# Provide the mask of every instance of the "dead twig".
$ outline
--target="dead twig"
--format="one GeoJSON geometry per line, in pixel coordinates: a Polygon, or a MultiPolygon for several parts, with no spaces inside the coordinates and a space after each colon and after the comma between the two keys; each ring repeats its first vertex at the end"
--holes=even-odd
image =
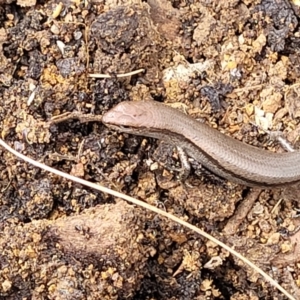
{"type": "Polygon", "coordinates": [[[72,113],[67,112],[66,113],[56,116],[52,117],[50,121],[48,122],[51,124],[57,124],[68,120],[77,119],[82,123],[91,122],[102,122],[102,116],[100,115],[87,114],[83,114],[80,112],[70,112],[72,113]]]}
{"type": "MultiPolygon", "coordinates": [[[[131,76],[145,71],[144,69],[139,69],[128,73],[120,74],[116,74],[116,77],[119,78],[131,76]]],[[[107,74],[106,74],[90,74],[87,76],[94,78],[112,78],[115,77],[107,74]]]]}
{"type": "Polygon", "coordinates": [[[240,225],[246,217],[248,213],[251,209],[262,191],[261,189],[252,189],[250,193],[247,196],[240,204],[236,210],[234,215],[227,223],[223,230],[223,232],[227,235],[231,235],[235,233],[238,229],[240,225]]]}

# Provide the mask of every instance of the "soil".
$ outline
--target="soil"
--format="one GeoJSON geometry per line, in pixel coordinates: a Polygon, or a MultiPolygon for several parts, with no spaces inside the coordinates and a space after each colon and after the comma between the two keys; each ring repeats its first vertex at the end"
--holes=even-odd
{"type": "MultiPolygon", "coordinates": [[[[0,0],[0,120],[1,138],[15,149],[32,158],[60,170],[112,188],[157,206],[205,230],[234,248],[267,272],[296,298],[300,300],[299,241],[297,212],[299,189],[275,190],[255,190],[217,178],[191,159],[192,171],[186,181],[180,182],[180,158],[174,147],[153,139],[122,134],[107,128],[100,122],[81,122],[77,118],[53,123],[53,117],[75,112],[100,116],[119,102],[149,100],[163,102],[176,108],[243,142],[271,151],[285,151],[272,137],[280,132],[295,149],[299,149],[300,85],[299,31],[300,5],[298,1],[270,0],[219,1],[168,0],[116,0],[70,1],[0,0]],[[126,73],[143,68],[143,73],[119,78],[118,74],[126,73]],[[90,78],[91,73],[108,74],[110,78],[90,78]]],[[[95,191],[40,170],[0,148],[0,250],[0,299],[169,299],[283,299],[282,295],[250,268],[213,243],[171,221],[108,195],[95,191]]]]}

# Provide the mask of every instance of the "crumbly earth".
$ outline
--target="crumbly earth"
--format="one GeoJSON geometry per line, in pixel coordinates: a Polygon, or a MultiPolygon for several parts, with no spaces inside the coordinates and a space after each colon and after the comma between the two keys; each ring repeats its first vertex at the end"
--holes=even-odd
{"type": "MultiPolygon", "coordinates": [[[[191,175],[183,183],[178,179],[179,157],[174,147],[152,139],[121,134],[107,128],[99,122],[80,122],[77,118],[55,123],[52,118],[70,112],[101,115],[121,101],[156,100],[185,111],[194,118],[201,118],[211,126],[243,142],[272,151],[284,151],[270,139],[269,131],[280,131],[295,148],[299,148],[300,87],[299,28],[300,7],[298,1],[248,0],[211,1],[175,0],[118,0],[70,1],[0,0],[0,137],[15,149],[32,158],[60,170],[123,192],[157,206],[205,230],[236,249],[267,272],[296,298],[300,300],[299,233],[292,234],[299,222],[294,216],[298,206],[298,190],[289,189],[283,194],[278,190],[257,191],[216,178],[193,160],[191,175]],[[145,69],[136,75],[118,78],[117,74],[127,73],[139,69],[145,69]],[[90,78],[91,73],[109,74],[111,78],[90,78]]],[[[112,197],[71,182],[31,166],[0,148],[0,250],[0,299],[269,299],[283,299],[282,295],[251,269],[219,247],[174,222],[112,197]]]]}

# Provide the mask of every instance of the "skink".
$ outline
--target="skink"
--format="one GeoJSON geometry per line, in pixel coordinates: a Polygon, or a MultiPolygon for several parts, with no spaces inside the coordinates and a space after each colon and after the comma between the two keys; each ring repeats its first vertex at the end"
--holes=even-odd
{"type": "Polygon", "coordinates": [[[283,186],[300,181],[300,152],[275,153],[248,145],[223,134],[207,125],[196,120],[175,109],[154,101],[137,101],[133,102],[122,102],[103,115],[102,121],[106,125],[120,131],[136,135],[145,136],[160,139],[172,144],[182,147],[187,153],[191,157],[198,161],[205,167],[216,174],[231,181],[251,187],[256,186],[264,187],[283,186]]]}

